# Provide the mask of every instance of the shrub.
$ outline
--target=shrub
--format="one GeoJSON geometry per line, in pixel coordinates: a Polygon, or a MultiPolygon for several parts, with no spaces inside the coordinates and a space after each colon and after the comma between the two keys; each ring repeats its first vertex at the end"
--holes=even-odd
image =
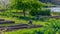
{"type": "Polygon", "coordinates": [[[54,33],[56,33],[59,29],[60,31],[60,19],[56,20],[57,19],[51,19],[47,22],[50,22],[46,24],[49,26],[46,27],[53,28],[54,29],[54,33]]]}
{"type": "Polygon", "coordinates": [[[29,14],[33,16],[37,15],[37,10],[34,9],[30,11],[29,14]]]}
{"type": "Polygon", "coordinates": [[[43,10],[36,10],[34,9],[29,12],[30,14],[30,15],[34,16],[38,15],[47,16],[45,15],[50,16],[51,15],[51,11],[49,9],[43,10]]]}

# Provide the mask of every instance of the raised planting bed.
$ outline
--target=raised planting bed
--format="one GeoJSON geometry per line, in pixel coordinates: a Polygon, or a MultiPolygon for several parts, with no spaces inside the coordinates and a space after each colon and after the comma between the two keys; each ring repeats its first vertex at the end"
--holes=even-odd
{"type": "Polygon", "coordinates": [[[44,27],[41,25],[36,25],[30,24],[32,25],[24,24],[17,24],[17,25],[5,26],[0,26],[2,30],[3,29],[4,31],[4,28],[8,30],[5,31],[9,31],[21,29],[25,29],[36,28],[44,27]]]}
{"type": "Polygon", "coordinates": [[[0,21],[0,24],[14,24],[16,22],[12,21],[0,21]]]}

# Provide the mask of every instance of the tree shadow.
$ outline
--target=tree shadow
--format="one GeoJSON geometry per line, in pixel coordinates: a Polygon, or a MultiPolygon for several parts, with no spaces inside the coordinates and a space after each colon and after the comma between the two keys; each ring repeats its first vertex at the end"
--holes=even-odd
{"type": "Polygon", "coordinates": [[[19,19],[27,20],[31,20],[32,18],[26,16],[24,17],[25,16],[20,16],[19,19]]]}
{"type": "Polygon", "coordinates": [[[49,20],[49,18],[39,18],[31,17],[33,18],[25,16],[24,18],[24,16],[20,16],[19,19],[27,20],[31,20],[40,21],[44,21],[44,22],[49,20]]]}
{"type": "Polygon", "coordinates": [[[12,16],[15,17],[19,19],[28,20],[26,21],[31,20],[40,21],[44,21],[45,22],[49,20],[49,18],[43,17],[39,17],[37,18],[36,16],[34,17],[22,16],[12,16]]]}

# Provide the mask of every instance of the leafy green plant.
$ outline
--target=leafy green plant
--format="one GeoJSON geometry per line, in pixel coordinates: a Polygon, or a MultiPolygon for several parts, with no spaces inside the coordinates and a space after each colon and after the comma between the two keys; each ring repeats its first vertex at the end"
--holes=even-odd
{"type": "Polygon", "coordinates": [[[58,18],[58,20],[54,19],[51,19],[47,22],[50,22],[46,24],[49,26],[46,27],[51,28],[55,29],[54,30],[54,34],[55,33],[60,29],[60,22],[58,18]]]}
{"type": "Polygon", "coordinates": [[[40,10],[38,10],[34,9],[29,12],[30,14],[30,15],[34,16],[39,15],[46,16],[50,16],[51,15],[51,11],[49,9],[43,10],[38,9],[40,10]]]}

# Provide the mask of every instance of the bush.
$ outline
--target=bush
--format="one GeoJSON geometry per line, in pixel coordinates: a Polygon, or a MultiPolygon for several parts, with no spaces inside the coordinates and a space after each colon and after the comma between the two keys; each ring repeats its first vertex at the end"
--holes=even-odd
{"type": "Polygon", "coordinates": [[[51,19],[47,22],[50,22],[45,24],[48,26],[45,27],[52,28],[54,29],[54,33],[56,33],[59,29],[60,31],[60,19],[56,20],[57,19],[51,19]]]}
{"type": "Polygon", "coordinates": [[[28,13],[33,16],[37,15],[37,10],[33,10],[35,9],[32,10],[28,13]]]}
{"type": "Polygon", "coordinates": [[[50,16],[51,15],[51,11],[49,9],[43,10],[36,10],[34,9],[29,12],[30,14],[30,15],[34,16],[39,15],[46,16],[50,16]]]}

